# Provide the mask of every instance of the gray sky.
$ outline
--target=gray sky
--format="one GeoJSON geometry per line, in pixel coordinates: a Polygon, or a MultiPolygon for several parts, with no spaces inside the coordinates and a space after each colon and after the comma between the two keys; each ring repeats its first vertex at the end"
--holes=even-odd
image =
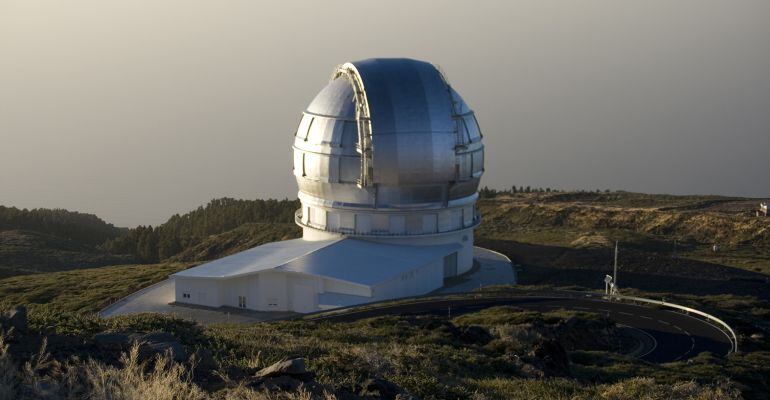
{"type": "Polygon", "coordinates": [[[185,212],[216,197],[264,198],[297,196],[291,169],[291,138],[303,110],[339,63],[371,57],[412,57],[439,64],[453,85],[477,113],[487,146],[486,173],[481,184],[501,188],[512,184],[562,188],[606,188],[650,192],[770,196],[770,1],[626,1],[378,2],[325,1],[291,2],[158,0],[72,1],[0,0],[0,204],[24,207],[57,207],[94,213],[117,225],[158,224],[175,212],[185,212]]]}

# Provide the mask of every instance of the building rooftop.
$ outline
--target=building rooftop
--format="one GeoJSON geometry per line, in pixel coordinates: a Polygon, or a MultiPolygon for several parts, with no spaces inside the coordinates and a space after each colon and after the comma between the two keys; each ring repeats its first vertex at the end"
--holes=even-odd
{"type": "Polygon", "coordinates": [[[418,268],[461,248],[460,244],[417,246],[384,244],[355,239],[346,238],[337,240],[319,241],[309,241],[298,239],[265,244],[236,254],[176,273],[173,277],[208,278],[230,278],[252,274],[271,269],[324,277],[369,286],[394,278],[401,274],[418,268]]]}
{"type": "Polygon", "coordinates": [[[249,274],[278,267],[294,259],[334,243],[339,240],[319,241],[308,241],[301,239],[268,243],[173,274],[172,276],[199,278],[230,278],[249,274]]]}

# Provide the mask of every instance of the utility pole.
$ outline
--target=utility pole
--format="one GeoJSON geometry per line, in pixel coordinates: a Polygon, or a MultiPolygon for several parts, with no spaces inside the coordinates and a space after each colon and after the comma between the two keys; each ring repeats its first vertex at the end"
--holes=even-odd
{"type": "Polygon", "coordinates": [[[615,287],[617,288],[618,281],[617,278],[618,258],[618,242],[617,240],[615,244],[614,259],[614,267],[613,282],[615,287]]]}

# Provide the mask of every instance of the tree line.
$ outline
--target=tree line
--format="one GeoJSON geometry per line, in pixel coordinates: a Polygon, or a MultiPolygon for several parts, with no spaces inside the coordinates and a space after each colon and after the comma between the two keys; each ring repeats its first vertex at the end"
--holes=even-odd
{"type": "Polygon", "coordinates": [[[70,211],[63,209],[21,209],[14,207],[0,206],[0,231],[17,230],[24,230],[41,232],[89,245],[99,245],[110,239],[117,237],[125,233],[125,229],[118,228],[104,221],[95,215],[70,211]]]}
{"type": "MultiPolygon", "coordinates": [[[[479,189],[479,198],[493,198],[499,195],[512,195],[524,193],[564,193],[568,191],[557,189],[553,189],[549,187],[544,188],[540,187],[522,186],[516,186],[514,185],[507,189],[496,189],[485,186],[479,189]]],[[[601,190],[597,189],[595,190],[572,190],[569,192],[586,193],[611,193],[610,189],[601,190]]]]}
{"type": "Polygon", "coordinates": [[[139,226],[130,230],[125,235],[109,240],[103,245],[104,249],[114,254],[129,254],[144,262],[157,262],[168,258],[191,246],[198,244],[208,236],[232,230],[245,223],[259,222],[276,223],[291,223],[294,219],[294,213],[300,206],[299,200],[247,200],[228,198],[211,200],[209,203],[183,215],[175,214],[166,222],[158,226],[139,226]]]}

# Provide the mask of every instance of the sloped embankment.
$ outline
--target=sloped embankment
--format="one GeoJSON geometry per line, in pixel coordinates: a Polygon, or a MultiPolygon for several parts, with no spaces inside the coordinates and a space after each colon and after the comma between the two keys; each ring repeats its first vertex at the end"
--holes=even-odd
{"type": "Polygon", "coordinates": [[[600,229],[610,229],[629,230],[640,234],[673,237],[682,241],[700,243],[719,243],[727,245],[752,244],[770,244],[770,219],[756,218],[741,214],[734,214],[710,211],[691,211],[665,210],[658,208],[632,208],[570,203],[544,203],[512,201],[488,201],[481,207],[485,220],[490,225],[510,228],[543,227],[565,227],[588,231],[600,229]]]}

